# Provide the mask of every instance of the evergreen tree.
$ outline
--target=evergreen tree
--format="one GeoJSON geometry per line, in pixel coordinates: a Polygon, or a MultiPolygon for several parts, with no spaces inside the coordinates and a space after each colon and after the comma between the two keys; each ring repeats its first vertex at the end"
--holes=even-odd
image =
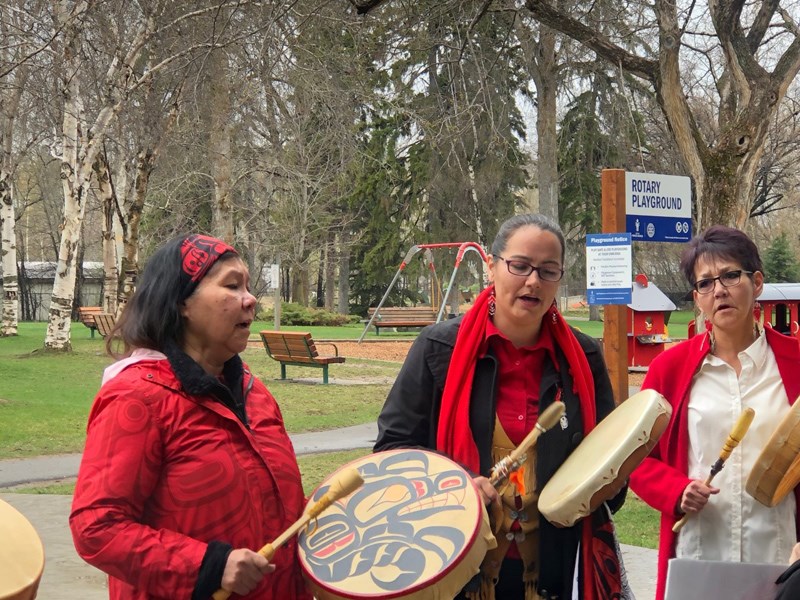
{"type": "MultiPolygon", "coordinates": [[[[520,146],[526,129],[515,98],[526,82],[518,57],[508,39],[513,29],[513,15],[503,12],[489,13],[473,24],[477,3],[441,3],[425,0],[417,7],[425,17],[410,26],[403,6],[388,9],[385,38],[393,41],[374,60],[381,68],[371,75],[377,96],[362,115],[362,164],[351,172],[351,212],[358,215],[351,225],[352,237],[358,240],[351,254],[351,311],[364,313],[367,306],[375,306],[387,288],[402,258],[414,243],[475,241],[487,247],[502,221],[515,212],[518,191],[526,185],[526,157],[520,146]]],[[[428,273],[422,260],[410,261],[388,302],[393,305],[429,301],[428,273]]],[[[442,279],[454,263],[455,251],[436,250],[434,258],[442,279]]]]}
{"type": "Polygon", "coordinates": [[[790,246],[788,237],[785,233],[781,233],[772,242],[769,246],[764,256],[765,279],[770,283],[791,282],[796,282],[800,281],[800,267],[798,264],[797,258],[790,246]]]}

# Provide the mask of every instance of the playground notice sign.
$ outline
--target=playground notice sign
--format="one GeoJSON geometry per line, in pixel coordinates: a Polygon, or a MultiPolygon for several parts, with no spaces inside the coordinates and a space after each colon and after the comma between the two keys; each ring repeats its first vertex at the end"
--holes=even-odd
{"type": "Polygon", "coordinates": [[[635,241],[667,242],[685,242],[690,240],[692,232],[691,227],[691,181],[689,177],[645,173],[625,172],[626,204],[626,230],[635,241]]]}
{"type": "Polygon", "coordinates": [[[614,304],[630,304],[632,300],[632,259],[631,250],[632,242],[630,233],[613,233],[611,234],[587,234],[586,241],[587,298],[589,304],[609,305],[614,304]]]}

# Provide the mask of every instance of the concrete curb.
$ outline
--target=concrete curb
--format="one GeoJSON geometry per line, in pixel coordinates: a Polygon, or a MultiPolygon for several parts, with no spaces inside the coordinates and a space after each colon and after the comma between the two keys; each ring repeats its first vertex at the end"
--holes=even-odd
{"type": "MultiPolygon", "coordinates": [[[[82,454],[64,454],[18,459],[0,460],[0,488],[47,481],[77,477],[82,454]]],[[[339,429],[290,435],[296,454],[301,455],[373,447],[377,434],[377,423],[369,423],[339,429]]]]}

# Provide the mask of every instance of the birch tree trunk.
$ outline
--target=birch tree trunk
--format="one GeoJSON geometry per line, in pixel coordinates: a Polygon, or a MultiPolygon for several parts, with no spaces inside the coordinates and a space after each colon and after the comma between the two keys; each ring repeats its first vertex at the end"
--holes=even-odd
{"type": "Polygon", "coordinates": [[[335,246],[335,234],[330,229],[326,237],[325,252],[325,281],[324,306],[326,310],[333,311],[334,307],[334,298],[336,286],[336,278],[335,280],[337,254],[335,246]]]}
{"type": "MultiPolygon", "coordinates": [[[[85,26],[77,16],[85,14],[89,8],[89,3],[84,1],[74,3],[61,0],[56,7],[56,20],[63,32],[62,90],[63,98],[61,175],[64,198],[64,207],[58,258],[50,305],[48,325],[44,345],[47,349],[65,351],[71,350],[70,336],[72,303],[74,299],[76,274],[76,254],[94,164],[102,142],[114,118],[121,109],[130,87],[128,66],[136,62],[154,28],[154,22],[149,17],[139,23],[125,55],[118,54],[113,57],[105,76],[108,92],[94,122],[86,123],[82,93],[81,35],[85,26]]],[[[152,70],[146,77],[152,77],[152,70]]]]}
{"type": "Polygon", "coordinates": [[[122,280],[118,302],[118,306],[122,307],[127,303],[134,290],[129,280],[135,281],[139,270],[138,257],[140,224],[150,176],[153,168],[153,153],[146,149],[137,153],[133,187],[129,201],[126,206],[125,217],[121,225],[123,238],[123,250],[120,262],[120,273],[122,280]]]}
{"type": "Polygon", "coordinates": [[[117,212],[117,200],[108,165],[105,155],[101,152],[95,162],[94,169],[95,176],[98,183],[103,216],[102,225],[102,251],[104,270],[102,308],[104,312],[116,315],[118,306],[119,284],[119,274],[117,264],[117,260],[115,232],[115,216],[117,212]]]}
{"type": "MultiPolygon", "coordinates": [[[[19,110],[22,93],[26,86],[29,70],[27,64],[17,66],[13,74],[6,75],[9,85],[0,91],[0,239],[3,293],[2,306],[2,320],[0,324],[0,337],[16,336],[18,332],[19,310],[19,290],[18,281],[14,184],[13,180],[16,167],[14,155],[14,126],[19,110]]],[[[4,64],[11,64],[19,54],[24,54],[27,48],[23,44],[16,56],[10,48],[0,48],[0,55],[4,64]]],[[[8,39],[8,21],[5,12],[0,12],[2,19],[0,27],[4,39],[8,39]]]]}
{"type": "MultiPolygon", "coordinates": [[[[78,26],[70,17],[70,8],[67,2],[59,2],[58,7],[59,21],[66,24],[63,57],[64,62],[62,78],[64,101],[62,128],[61,178],[64,197],[64,209],[58,258],[50,305],[48,325],[44,344],[45,348],[66,351],[71,350],[70,335],[71,316],[76,276],[76,255],[85,208],[85,198],[91,171],[86,172],[81,169],[80,142],[80,124],[83,119],[83,105],[81,91],[80,47],[78,26]]],[[[75,12],[85,12],[88,3],[83,2],[75,5],[75,12]]]]}
{"type": "Polygon", "coordinates": [[[337,253],[339,257],[338,264],[339,268],[338,283],[338,293],[337,312],[344,315],[349,314],[349,304],[350,284],[349,280],[350,274],[350,265],[349,232],[347,228],[344,228],[338,237],[338,248],[337,253]]]}
{"type": "Polygon", "coordinates": [[[180,87],[174,91],[174,100],[165,119],[157,117],[155,107],[160,104],[152,97],[153,93],[152,87],[148,94],[147,104],[153,109],[146,115],[153,118],[145,123],[145,142],[136,154],[133,187],[128,199],[124,204],[124,209],[120,224],[122,232],[122,249],[120,263],[120,281],[118,303],[118,310],[122,310],[134,291],[134,284],[139,272],[138,252],[139,248],[139,234],[143,210],[151,176],[168,134],[173,128],[177,120],[182,92],[180,87]]]}
{"type": "Polygon", "coordinates": [[[309,223],[311,195],[313,193],[306,184],[301,181],[299,185],[300,195],[293,207],[295,215],[293,222],[296,229],[293,240],[291,260],[291,301],[296,302],[303,306],[309,306],[309,289],[307,255],[307,251],[309,235],[309,223]]]}
{"type": "Polygon", "coordinates": [[[0,168],[0,225],[2,232],[2,252],[3,288],[2,321],[0,328],[0,337],[13,336],[17,335],[17,331],[19,316],[16,240],[13,188],[10,170],[3,164],[0,168]]]}
{"type": "Polygon", "coordinates": [[[538,180],[539,212],[559,222],[559,178],[557,162],[558,154],[556,106],[559,76],[559,67],[556,55],[556,32],[545,25],[539,25],[538,39],[530,39],[530,33],[524,30],[522,24],[518,22],[517,31],[521,42],[529,72],[536,88],[537,170],[538,180]]]}
{"type": "Polygon", "coordinates": [[[227,56],[222,48],[212,52],[210,59],[211,94],[210,111],[209,154],[214,190],[214,199],[212,207],[212,233],[232,245],[235,241],[234,236],[232,199],[231,112],[231,93],[227,69],[227,56]]]}

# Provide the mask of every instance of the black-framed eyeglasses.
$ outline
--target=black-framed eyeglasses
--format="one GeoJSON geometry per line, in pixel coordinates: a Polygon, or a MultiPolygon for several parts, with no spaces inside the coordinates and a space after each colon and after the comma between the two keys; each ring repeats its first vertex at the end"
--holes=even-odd
{"type": "Polygon", "coordinates": [[[530,276],[535,270],[538,274],[539,278],[545,281],[556,282],[561,280],[564,273],[563,269],[553,266],[541,266],[537,267],[523,261],[506,259],[498,255],[494,255],[495,258],[505,262],[509,273],[516,276],[525,277],[530,276]]]}
{"type": "Polygon", "coordinates": [[[734,270],[723,273],[716,277],[710,278],[706,278],[696,281],[693,288],[700,294],[706,294],[710,293],[714,290],[716,281],[719,281],[723,287],[732,287],[737,285],[740,283],[742,275],[752,275],[754,272],[743,270],[734,270]]]}

